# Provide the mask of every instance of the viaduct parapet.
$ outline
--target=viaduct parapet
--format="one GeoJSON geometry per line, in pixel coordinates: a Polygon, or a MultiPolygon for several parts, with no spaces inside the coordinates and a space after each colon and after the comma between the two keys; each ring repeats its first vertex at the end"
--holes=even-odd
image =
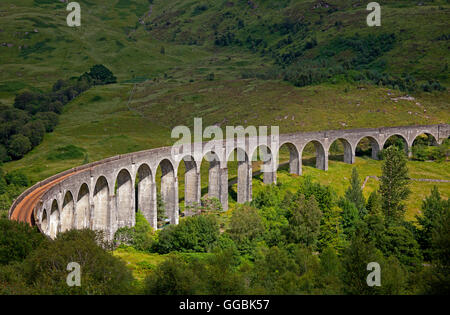
{"type": "Polygon", "coordinates": [[[328,153],[333,142],[340,141],[344,148],[344,162],[354,164],[357,144],[365,137],[371,142],[372,158],[376,159],[388,138],[397,135],[403,139],[408,153],[416,137],[422,134],[432,135],[439,144],[450,136],[450,124],[411,126],[293,133],[275,136],[240,138],[164,147],[117,156],[75,168],[51,177],[29,188],[14,201],[9,212],[10,219],[28,222],[33,225],[37,225],[41,232],[53,238],[59,233],[71,229],[87,228],[105,231],[108,238],[112,238],[118,228],[135,225],[136,205],[152,226],[157,228],[157,194],[156,173],[159,166],[161,170],[161,197],[171,224],[179,224],[178,172],[180,164],[185,163],[185,205],[200,203],[201,194],[200,171],[201,162],[205,157],[209,162],[208,196],[219,199],[224,209],[228,209],[228,172],[227,163],[235,151],[239,157],[237,183],[237,203],[243,203],[252,200],[252,158],[258,149],[264,149],[263,165],[264,183],[275,183],[279,163],[278,155],[281,147],[287,147],[290,153],[289,168],[290,173],[302,175],[302,153],[307,144],[312,142],[316,150],[316,167],[324,171],[328,170],[328,153]]]}

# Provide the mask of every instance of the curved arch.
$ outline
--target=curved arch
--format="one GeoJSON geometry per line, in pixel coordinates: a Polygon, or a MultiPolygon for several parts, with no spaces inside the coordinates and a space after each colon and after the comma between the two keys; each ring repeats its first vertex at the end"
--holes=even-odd
{"type": "Polygon", "coordinates": [[[243,149],[239,148],[235,148],[229,155],[227,160],[227,164],[230,162],[237,162],[237,197],[236,199],[238,203],[244,203],[251,200],[252,192],[252,170],[250,161],[247,154],[243,149]]]}
{"type": "Polygon", "coordinates": [[[104,176],[100,176],[97,180],[94,190],[93,198],[94,210],[93,208],[92,228],[95,230],[100,230],[107,231],[109,227],[110,216],[109,197],[110,193],[110,189],[107,180],[104,176]]]}
{"type": "Polygon", "coordinates": [[[63,203],[61,214],[61,232],[64,232],[71,229],[73,227],[74,209],[74,201],[72,193],[69,191],[67,191],[64,198],[63,203]]]}
{"type": "Polygon", "coordinates": [[[46,208],[45,210],[44,208],[42,212],[41,223],[41,230],[45,233],[49,232],[48,231],[49,224],[48,223],[48,216],[46,208]]]}
{"type": "Polygon", "coordinates": [[[390,136],[386,138],[382,145],[383,149],[385,149],[390,146],[393,145],[395,145],[403,149],[407,155],[409,153],[409,149],[408,142],[406,137],[399,133],[394,133],[396,134],[391,134],[390,136]],[[400,141],[396,140],[398,139],[402,139],[400,141]]]}
{"type": "Polygon", "coordinates": [[[177,175],[180,170],[180,167],[183,160],[184,166],[184,179],[183,177],[184,185],[184,203],[185,207],[200,203],[201,194],[200,179],[200,174],[197,167],[197,163],[192,155],[185,155],[180,162],[178,166],[177,175]]]}
{"type": "Polygon", "coordinates": [[[439,145],[437,140],[432,133],[424,132],[416,135],[412,140],[410,150],[410,157],[415,160],[423,161],[428,160],[434,160],[437,156],[431,152],[436,152],[427,147],[433,146],[437,146],[439,145]]]}
{"type": "Polygon", "coordinates": [[[202,160],[200,166],[200,173],[202,177],[201,183],[207,183],[207,194],[208,198],[216,198],[220,201],[222,205],[222,209],[227,210],[228,208],[228,169],[222,167],[223,165],[218,154],[214,151],[208,151],[203,155],[202,160]],[[208,168],[208,172],[203,172],[202,167],[206,164],[208,168]]]}
{"type": "Polygon", "coordinates": [[[170,221],[171,224],[178,224],[178,217],[179,219],[178,210],[178,183],[177,179],[175,175],[175,170],[173,165],[171,161],[167,159],[160,160],[159,166],[157,166],[161,168],[161,197],[166,213],[166,215],[170,221]]]}
{"type": "Polygon", "coordinates": [[[351,144],[347,139],[343,138],[338,138],[331,142],[331,143],[328,149],[329,155],[331,160],[331,156],[333,156],[333,159],[339,160],[338,156],[337,155],[342,152],[341,151],[339,147],[339,141],[343,148],[343,155],[342,162],[350,164],[354,164],[355,160],[355,154],[351,144]],[[334,153],[336,154],[331,154],[334,153]]]}
{"type": "Polygon", "coordinates": [[[140,165],[137,172],[136,179],[137,190],[136,199],[137,209],[142,212],[142,213],[149,223],[153,228],[157,228],[157,206],[156,185],[153,178],[151,169],[146,163],[140,165]]]}
{"type": "Polygon", "coordinates": [[[314,145],[315,151],[315,162],[316,168],[323,170],[328,170],[328,159],[327,152],[325,149],[324,145],[318,140],[311,140],[305,144],[301,151],[301,155],[303,159],[303,153],[305,148],[311,143],[314,145]]]}
{"type": "Polygon", "coordinates": [[[117,228],[128,226],[129,227],[134,226],[135,222],[134,199],[134,193],[131,175],[127,169],[122,169],[118,174],[116,180],[116,188],[115,195],[117,214],[117,228]]]}
{"type": "Polygon", "coordinates": [[[262,162],[261,171],[263,174],[263,180],[264,184],[269,184],[276,183],[276,172],[277,164],[270,148],[266,144],[261,144],[255,148],[251,156],[252,158],[252,169],[255,162],[260,161],[262,162]]]}
{"type": "Polygon", "coordinates": [[[369,136],[364,136],[360,138],[359,138],[357,142],[356,141],[355,154],[357,156],[361,156],[369,154],[371,155],[372,159],[378,160],[379,158],[379,153],[381,150],[381,146],[377,140],[373,137],[369,136]]]}
{"type": "Polygon", "coordinates": [[[74,225],[75,229],[80,229],[89,228],[90,224],[90,194],[88,185],[85,183],[83,183],[80,188],[78,193],[77,200],[75,208],[75,216],[74,225]]]}
{"type": "Polygon", "coordinates": [[[58,203],[56,199],[54,199],[52,203],[50,214],[49,231],[49,236],[53,239],[55,238],[59,231],[60,220],[60,216],[58,203]]]}
{"type": "Polygon", "coordinates": [[[427,132],[419,132],[412,140],[412,146],[419,144],[421,144],[431,146],[437,146],[438,144],[437,138],[431,133],[427,132]],[[423,136],[426,136],[427,139],[423,139],[426,138],[423,136]],[[420,140],[420,143],[416,143],[419,142],[420,140]]]}
{"type": "Polygon", "coordinates": [[[280,156],[281,156],[284,149],[285,148],[287,148],[289,152],[289,173],[292,174],[300,175],[301,173],[301,167],[298,148],[292,143],[290,142],[283,142],[279,147],[276,153],[277,166],[277,170],[281,166],[280,161],[280,156]]]}

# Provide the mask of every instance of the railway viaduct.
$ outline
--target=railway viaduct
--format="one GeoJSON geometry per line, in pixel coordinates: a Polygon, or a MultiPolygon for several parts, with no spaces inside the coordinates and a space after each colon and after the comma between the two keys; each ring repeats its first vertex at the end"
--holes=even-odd
{"type": "Polygon", "coordinates": [[[255,152],[262,152],[264,183],[275,183],[278,164],[278,155],[281,147],[287,147],[290,153],[289,168],[290,173],[302,175],[302,152],[306,145],[312,142],[316,150],[316,167],[324,171],[328,170],[328,153],[333,142],[340,141],[344,148],[344,162],[352,164],[355,160],[355,153],[358,143],[365,137],[371,142],[372,158],[377,159],[378,153],[390,137],[396,135],[402,138],[408,151],[419,134],[432,135],[438,144],[450,136],[450,124],[434,125],[372,128],[368,129],[336,130],[313,132],[300,132],[275,136],[237,138],[159,148],[117,156],[75,168],[53,176],[29,188],[14,201],[9,212],[9,219],[27,222],[38,227],[41,232],[53,238],[59,233],[71,229],[87,228],[105,231],[108,238],[112,238],[117,229],[126,226],[134,226],[135,222],[136,205],[153,227],[157,228],[157,187],[155,175],[159,166],[161,170],[161,196],[171,225],[179,222],[178,170],[181,163],[185,164],[185,205],[199,203],[201,197],[200,166],[204,157],[209,163],[208,197],[218,197],[224,209],[228,209],[228,172],[227,163],[232,155],[238,157],[237,202],[242,203],[252,200],[252,158],[255,152]]]}

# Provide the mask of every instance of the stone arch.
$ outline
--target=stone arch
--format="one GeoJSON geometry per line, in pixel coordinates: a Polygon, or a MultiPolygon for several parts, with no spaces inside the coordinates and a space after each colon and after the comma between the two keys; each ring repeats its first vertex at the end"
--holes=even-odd
{"type": "Polygon", "coordinates": [[[84,182],[80,187],[77,198],[75,209],[75,213],[74,228],[78,229],[90,228],[90,193],[88,185],[84,182]]]}
{"type": "Polygon", "coordinates": [[[401,140],[403,144],[403,148],[406,154],[410,153],[409,152],[409,145],[406,137],[403,135],[399,133],[395,133],[388,136],[384,141],[382,145],[383,149],[385,149],[389,146],[391,145],[391,141],[395,139],[395,137],[397,137],[401,140]]]}
{"type": "MultiPolygon", "coordinates": [[[[340,143],[343,147],[343,157],[342,161],[345,163],[352,164],[355,162],[355,154],[351,144],[347,139],[343,138],[337,138],[331,142],[329,147],[328,150],[330,158],[331,158],[332,153],[334,145],[340,143]]],[[[338,150],[338,153],[340,153],[340,150],[338,150]]]]}
{"type": "Polygon", "coordinates": [[[41,223],[41,228],[42,232],[47,233],[48,231],[49,224],[48,223],[48,216],[46,208],[45,210],[44,208],[42,212],[41,223]]]}
{"type": "Polygon", "coordinates": [[[93,197],[93,203],[94,205],[92,223],[92,228],[95,230],[99,230],[108,231],[109,227],[110,215],[110,207],[109,203],[110,195],[110,189],[107,180],[104,176],[100,176],[97,180],[94,190],[93,197]]]}
{"type": "Polygon", "coordinates": [[[235,148],[230,154],[227,160],[227,164],[230,162],[237,162],[237,194],[236,199],[238,203],[243,203],[251,201],[252,195],[252,171],[251,164],[249,158],[247,154],[243,149],[239,148],[235,148]]]}
{"type": "Polygon", "coordinates": [[[156,185],[150,167],[144,163],[138,168],[136,176],[136,204],[138,210],[141,211],[144,216],[152,227],[156,229],[157,227],[157,206],[156,185]]]}
{"type": "Polygon", "coordinates": [[[171,161],[167,159],[164,159],[159,162],[158,166],[161,170],[161,198],[165,209],[166,215],[170,221],[171,224],[178,224],[179,217],[178,212],[178,183],[177,178],[175,175],[175,169],[171,161]]]}
{"type": "Polygon", "coordinates": [[[201,194],[200,179],[200,174],[197,165],[197,163],[192,155],[185,155],[180,161],[178,165],[177,172],[177,176],[181,176],[180,171],[184,163],[184,178],[182,179],[184,183],[184,203],[185,207],[191,206],[200,203],[201,194]]]}
{"type": "Polygon", "coordinates": [[[254,148],[252,155],[250,155],[252,160],[252,169],[255,162],[262,161],[261,169],[261,173],[263,173],[263,180],[264,184],[269,184],[276,183],[276,172],[277,164],[273,154],[269,146],[265,145],[266,144],[262,144],[254,148]]]}
{"type": "Polygon", "coordinates": [[[425,131],[421,132],[420,132],[412,139],[411,146],[417,145],[416,144],[417,140],[418,140],[425,135],[426,136],[428,137],[428,143],[427,145],[437,146],[438,144],[438,140],[436,136],[429,132],[425,131]]]}
{"type": "Polygon", "coordinates": [[[73,225],[74,213],[74,199],[72,193],[69,191],[67,191],[64,197],[62,209],[61,214],[61,232],[64,232],[69,230],[72,229],[73,225]]]}
{"type": "Polygon", "coordinates": [[[200,174],[205,177],[202,178],[202,183],[204,182],[208,184],[207,190],[207,194],[208,198],[217,198],[221,203],[224,210],[228,209],[228,171],[227,167],[223,167],[223,163],[220,158],[218,153],[214,151],[208,151],[203,155],[202,160],[200,166],[200,174]],[[208,172],[202,172],[202,167],[206,164],[208,168],[208,172]]]}
{"type": "Polygon", "coordinates": [[[56,199],[54,199],[51,206],[50,216],[48,234],[49,232],[49,236],[53,239],[55,238],[59,231],[60,221],[60,215],[58,203],[56,199]]]}
{"type": "Polygon", "coordinates": [[[116,206],[117,212],[117,228],[128,226],[129,227],[134,226],[135,222],[134,199],[134,195],[133,182],[130,174],[128,170],[122,169],[118,174],[116,178],[115,195],[116,206]]]}
{"type": "Polygon", "coordinates": [[[355,150],[355,155],[358,156],[362,156],[367,154],[371,154],[372,159],[378,160],[379,158],[379,153],[381,149],[381,145],[380,144],[374,137],[368,136],[364,136],[359,139],[356,143],[355,150]],[[361,145],[365,146],[370,145],[370,148],[362,148],[361,145]],[[367,142],[368,140],[368,143],[364,143],[367,142]]]}
{"type": "Polygon", "coordinates": [[[296,146],[293,143],[289,142],[283,142],[279,147],[276,154],[277,154],[276,159],[278,165],[277,169],[281,166],[280,161],[280,157],[282,154],[284,149],[286,148],[289,152],[289,173],[292,174],[301,175],[301,161],[299,157],[299,151],[296,146]]]}
{"type": "Polygon", "coordinates": [[[434,159],[434,155],[429,151],[427,153],[427,149],[424,147],[435,146],[440,146],[436,138],[432,133],[426,132],[421,132],[411,139],[409,157],[418,160],[426,160],[430,159],[430,160],[434,159]]]}
{"type": "Polygon", "coordinates": [[[316,168],[323,170],[328,170],[328,160],[327,151],[326,151],[324,146],[320,141],[316,140],[312,140],[308,142],[307,142],[303,148],[302,147],[301,154],[301,155],[303,159],[303,154],[306,147],[311,143],[314,145],[315,153],[315,162],[316,168]]]}

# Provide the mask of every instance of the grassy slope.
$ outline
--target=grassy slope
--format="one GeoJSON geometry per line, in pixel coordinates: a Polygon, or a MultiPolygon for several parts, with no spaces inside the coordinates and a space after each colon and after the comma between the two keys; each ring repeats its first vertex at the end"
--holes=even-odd
{"type": "MultiPolygon", "coordinates": [[[[366,13],[363,6],[352,7],[347,1],[335,1],[338,11],[329,14],[324,8],[312,9],[316,1],[281,1],[276,5],[267,1],[256,1],[253,9],[244,1],[229,7],[224,2],[206,1],[209,9],[198,15],[192,14],[199,1],[155,0],[150,17],[143,18],[152,29],[136,23],[150,10],[147,0],[123,1],[80,1],[82,9],[82,28],[69,28],[65,23],[66,13],[64,5],[55,1],[7,0],[0,4],[2,20],[0,42],[14,43],[14,48],[0,47],[2,70],[0,74],[0,102],[11,105],[15,94],[26,88],[48,90],[57,79],[78,75],[97,62],[110,67],[119,80],[118,84],[94,88],[67,105],[55,132],[46,135],[44,142],[22,159],[5,165],[5,170],[22,169],[35,181],[83,163],[85,158],[54,160],[48,159],[60,148],[70,143],[84,149],[90,162],[118,154],[171,144],[170,133],[172,127],[181,124],[191,126],[195,117],[204,117],[204,126],[216,123],[223,125],[279,125],[281,132],[418,124],[448,123],[450,119],[448,92],[416,94],[416,101],[397,101],[392,99],[405,93],[362,84],[356,86],[347,82],[327,83],[298,89],[285,82],[240,78],[243,69],[262,69],[272,66],[273,60],[237,46],[222,48],[214,47],[212,25],[217,24],[219,33],[235,25],[236,18],[242,18],[246,26],[244,30],[256,35],[265,33],[270,46],[285,37],[269,33],[261,24],[281,22],[288,16],[310,22],[311,32],[318,40],[320,46],[308,52],[305,58],[311,58],[318,53],[321,43],[325,43],[335,36],[350,36],[356,32],[375,35],[379,32],[395,32],[401,40],[384,58],[390,72],[399,74],[406,70],[419,78],[437,78],[444,82],[448,81],[448,71],[443,70],[449,58],[445,41],[437,41],[437,37],[445,33],[449,7],[443,1],[423,6],[388,1],[383,11],[382,28],[369,28],[364,25],[366,13]],[[140,83],[129,105],[132,112],[127,105],[134,81],[140,83]],[[187,39],[195,39],[204,45],[186,45],[187,39]],[[213,71],[215,81],[206,81],[205,76],[213,71]],[[236,16],[231,19],[222,18],[227,10],[236,16]],[[35,48],[20,50],[23,45],[35,48]],[[165,55],[160,52],[164,45],[165,55]],[[343,24],[335,27],[337,21],[343,24]]],[[[310,170],[319,180],[331,183],[332,178],[338,192],[344,191],[345,181],[335,173],[333,161],[328,173],[310,170]]],[[[420,177],[449,178],[448,166],[431,163],[429,174],[420,177]]],[[[361,174],[376,175],[379,171],[379,161],[362,166],[361,174]]],[[[415,184],[426,189],[415,189],[419,193],[428,193],[428,184],[415,184]]],[[[418,199],[410,201],[415,212],[418,208],[418,199]]],[[[202,183],[206,184],[206,171],[202,167],[202,183]]],[[[235,176],[235,166],[230,168],[230,177],[235,176]]],[[[180,182],[180,198],[183,185],[182,178],[180,182]]]]}

